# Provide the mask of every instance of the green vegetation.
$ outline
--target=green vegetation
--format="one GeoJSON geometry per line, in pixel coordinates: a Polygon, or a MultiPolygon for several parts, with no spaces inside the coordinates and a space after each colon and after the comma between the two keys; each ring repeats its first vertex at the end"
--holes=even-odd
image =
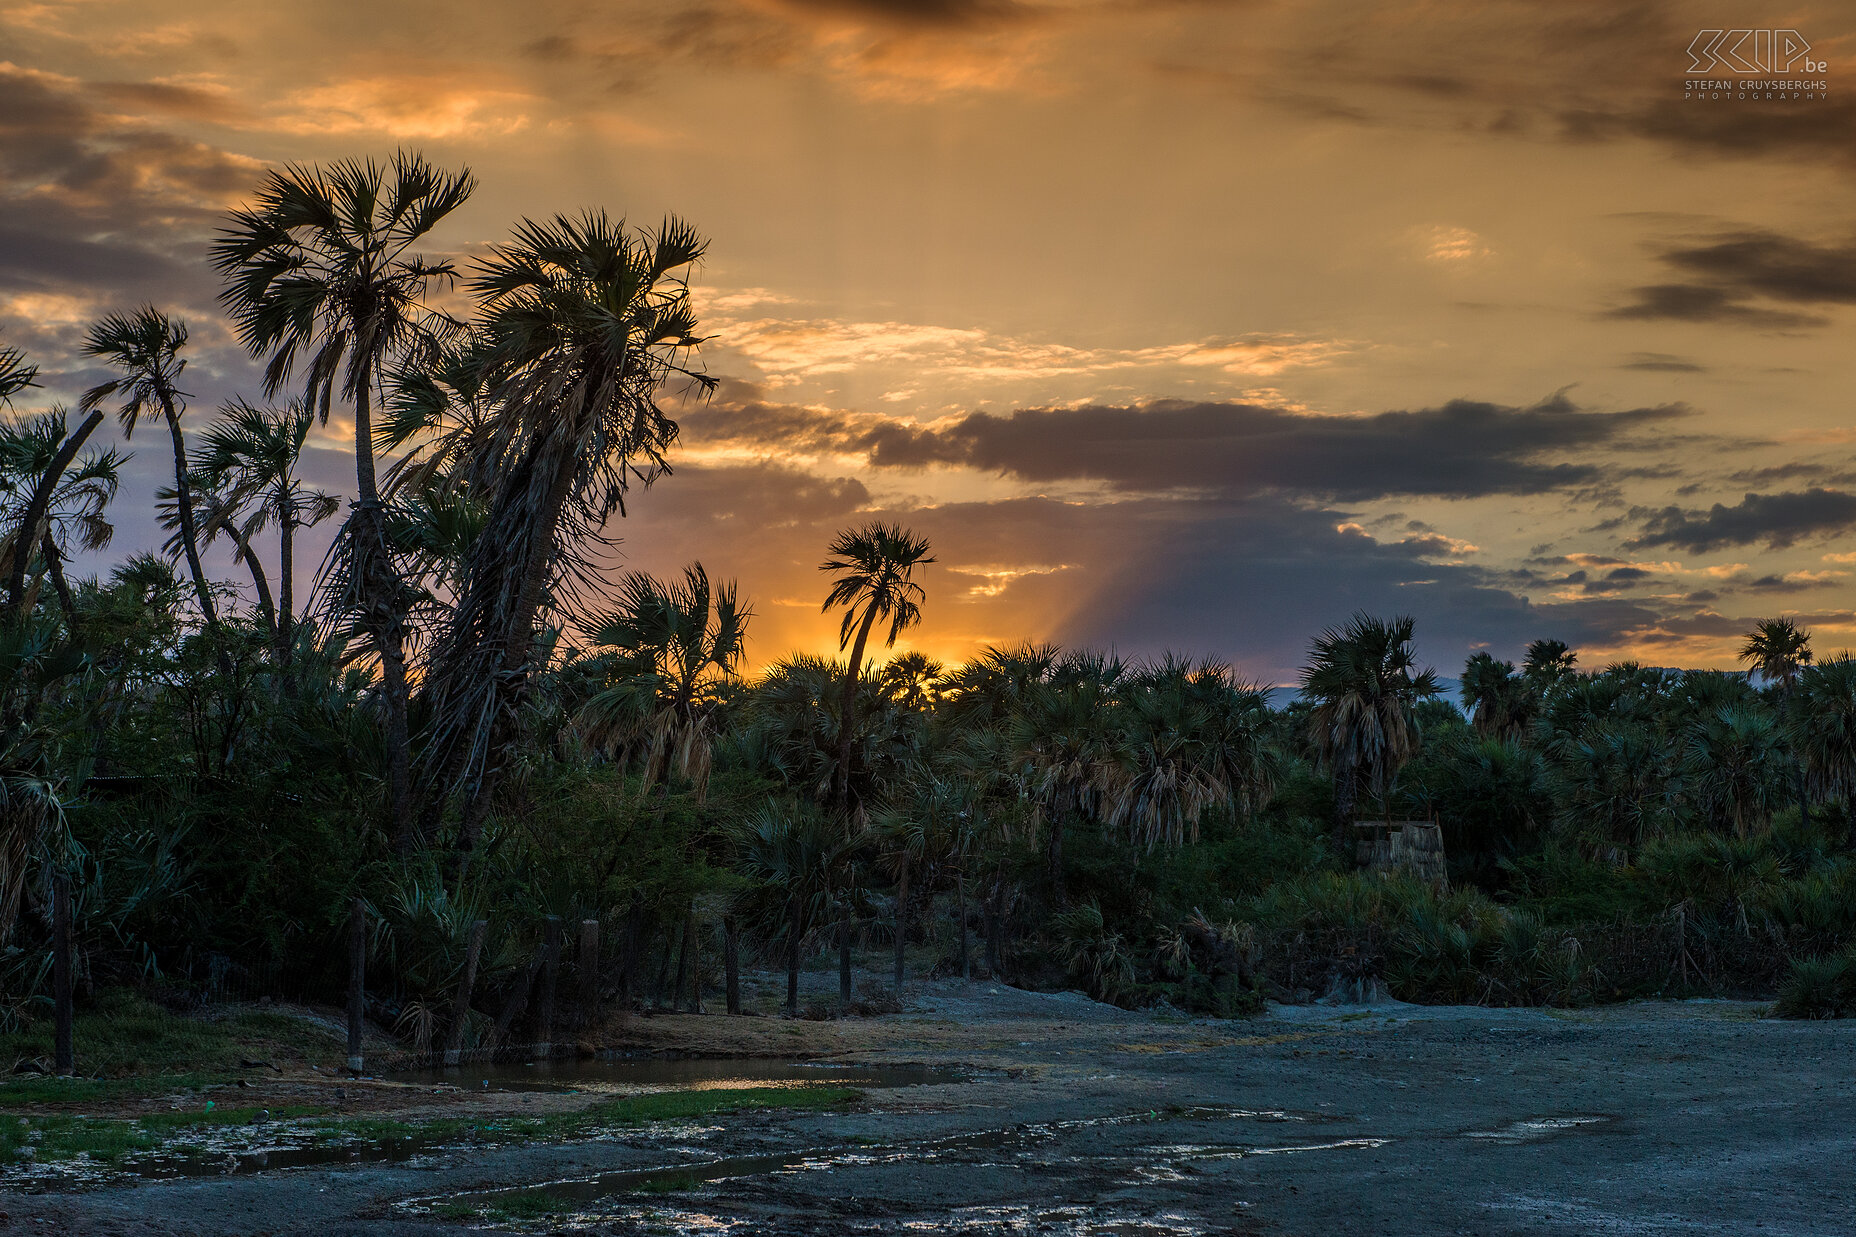
{"type": "MultiPolygon", "coordinates": [[[[151,307],[97,322],[85,345],[115,376],[85,394],[76,426],[56,408],[11,417],[0,432],[0,1054],[49,1055],[52,878],[71,882],[79,1065],[85,1075],[224,1071],[233,1057],[315,1052],[302,1025],[258,1014],[216,1023],[156,1018],[127,991],[197,1009],[233,996],[340,1000],[350,900],[364,901],[369,1013],[414,1051],[531,1042],[549,992],[563,1033],[615,1006],[689,1008],[729,984],[738,955],[788,969],[787,1013],[810,960],[835,950],[841,989],[818,1013],[851,1013],[854,949],[893,948],[900,990],[911,946],[929,948],[938,973],[1080,988],[1103,1000],[1224,1016],[1374,982],[1409,1000],[1571,1004],[1647,994],[1778,993],[1788,1013],[1847,1013],[1847,953],[1856,937],[1856,661],[1817,661],[1796,624],[1768,619],[1747,637],[1745,674],[1580,666],[1564,643],[1537,640],[1519,667],[1480,652],[1463,668],[1461,711],[1420,663],[1413,620],[1361,615],[1312,639],[1300,699],[1284,708],[1221,663],[1030,646],[990,648],[957,667],[910,652],[876,663],[930,608],[928,539],[882,522],[843,532],[826,547],[822,609],[841,614],[839,660],[791,655],[744,680],[751,601],[692,563],[678,580],[604,573],[607,523],[646,485],[668,484],[676,397],[710,390],[687,282],[708,241],[681,220],[639,231],[598,212],[526,222],[467,270],[415,256],[433,228],[470,196],[474,178],[400,156],[268,173],[212,251],[234,330],[264,370],[263,405],[240,398],[204,418],[186,405],[187,325],[151,307]],[[84,447],[105,415],[166,429],[159,517],[175,539],[92,580],[67,578],[71,554],[107,545],[122,455],[84,447]],[[297,479],[306,435],[337,408],[353,420],[356,503],[348,509],[297,479]],[[310,597],[293,592],[295,534],[343,518],[310,597]],[[1355,862],[1359,816],[1437,824],[1408,834],[1355,862]],[[232,545],[251,592],[204,577],[198,547],[232,545]],[[477,921],[489,924],[467,999],[455,999],[477,921]],[[572,928],[589,920],[603,941],[597,974],[572,928]]],[[[25,399],[38,371],[0,350],[0,402],[25,399]]]]}
{"type": "MultiPolygon", "coordinates": [[[[503,1144],[570,1140],[605,1130],[759,1110],[825,1111],[861,1100],[856,1089],[822,1087],[660,1092],[600,1102],[574,1111],[534,1117],[474,1116],[406,1120],[361,1116],[332,1116],[326,1107],[301,1106],[262,1110],[253,1107],[221,1108],[206,1100],[185,1111],[154,1112],[119,1118],[12,1112],[0,1116],[0,1165],[20,1158],[23,1150],[42,1163],[84,1156],[103,1163],[158,1152],[181,1154],[194,1153],[205,1136],[249,1127],[272,1128],[287,1122],[291,1138],[312,1144],[385,1143],[503,1144]]],[[[73,1101],[48,1090],[38,1093],[73,1101]]]]}

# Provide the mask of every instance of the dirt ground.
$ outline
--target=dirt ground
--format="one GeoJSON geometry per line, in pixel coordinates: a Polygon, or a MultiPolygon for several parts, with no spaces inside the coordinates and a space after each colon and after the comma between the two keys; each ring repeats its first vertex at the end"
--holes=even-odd
{"type": "MultiPolygon", "coordinates": [[[[876,1091],[845,1113],[770,1112],[651,1127],[575,1144],[427,1153],[405,1163],[324,1167],[54,1193],[0,1192],[0,1230],[70,1234],[458,1234],[473,1223],[443,1217],[483,1203],[521,1215],[504,1190],[550,1183],[575,1205],[542,1218],[474,1225],[487,1231],[784,1234],[1223,1234],[1761,1234],[1847,1237],[1856,1231],[1856,1024],[1764,1020],[1761,1006],[1722,1002],[1638,1004],[1572,1013],[1381,1005],[1280,1007],[1254,1022],[1222,1022],[1119,1011],[1073,995],[1035,995],[985,982],[922,984],[906,1013],[834,1023],[686,1015],[631,1019],[611,1035],[628,1047],[965,1065],[967,1082],[876,1091]],[[657,1183],[599,1175],[667,1168],[716,1179],[657,1183]]],[[[359,1107],[416,1112],[463,1104],[530,1107],[580,1103],[578,1097],[462,1095],[412,1087],[351,1090],[359,1107]]]]}

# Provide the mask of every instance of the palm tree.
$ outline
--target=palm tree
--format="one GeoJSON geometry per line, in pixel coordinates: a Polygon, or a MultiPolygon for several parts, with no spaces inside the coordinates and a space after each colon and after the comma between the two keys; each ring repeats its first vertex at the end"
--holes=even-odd
{"type": "Polygon", "coordinates": [[[918,711],[926,710],[935,705],[944,670],[943,664],[918,651],[909,651],[893,658],[882,667],[880,678],[885,688],[902,708],[918,711]]]}
{"type": "MultiPolygon", "coordinates": [[[[1759,620],[1741,648],[1739,660],[1756,670],[1767,683],[1777,685],[1779,700],[1779,718],[1782,725],[1789,724],[1792,694],[1801,671],[1813,662],[1809,633],[1787,618],[1759,620]]],[[[1793,763],[1794,794],[1803,820],[1808,823],[1810,814],[1802,761],[1795,759],[1793,763]]]]}
{"type": "Polygon", "coordinates": [[[920,604],[926,593],[912,578],[915,569],[935,561],[928,541],[899,526],[875,522],[838,534],[827,551],[830,556],[819,569],[835,576],[821,612],[844,606],[839,648],[851,647],[842,685],[835,797],[847,809],[850,805],[850,773],[855,697],[870,632],[880,618],[888,622],[884,645],[891,648],[902,633],[920,622],[920,604]]]}
{"type": "Polygon", "coordinates": [[[1034,806],[1034,820],[1045,832],[1046,873],[1055,907],[1068,905],[1063,864],[1063,840],[1068,824],[1095,816],[1115,740],[1109,711],[1125,667],[1118,659],[1077,655],[1053,671],[1053,681],[1033,685],[1013,715],[1010,725],[1010,747],[1015,765],[1021,770],[1026,795],[1034,806]]]}
{"type": "MultiPolygon", "coordinates": [[[[195,470],[191,492],[192,504],[199,523],[199,534],[203,543],[210,546],[221,536],[229,537],[235,543],[234,560],[246,565],[252,576],[260,615],[274,643],[278,630],[276,606],[268,576],[240,520],[244,513],[230,494],[217,488],[195,470]]],[[[170,555],[180,555],[179,499],[171,485],[157,488],[155,496],[157,517],[160,527],[171,534],[163,549],[170,555]]]]}
{"type": "Polygon", "coordinates": [[[211,248],[213,266],[228,282],[220,297],[251,355],[265,359],[264,394],[274,398],[302,362],[305,406],[327,421],[336,396],[353,407],[358,502],[336,554],[349,560],[336,576],[349,590],[333,603],[359,616],[380,661],[386,707],[390,789],[394,811],[402,821],[409,815],[411,787],[403,613],[408,603],[393,569],[376,474],[371,400],[389,364],[429,351],[450,321],[427,307],[426,297],[434,281],[452,282],[456,268],[411,252],[414,246],[469,197],[476,184],[469,170],[443,172],[415,153],[399,151],[385,164],[345,160],[323,167],[291,166],[264,174],[251,207],[234,211],[211,248]]]}
{"type": "Polygon", "coordinates": [[[1803,669],[1798,679],[1798,709],[1793,721],[1796,749],[1822,795],[1836,795],[1842,802],[1847,827],[1856,836],[1856,725],[1856,659],[1843,655],[1803,669]]]}
{"type": "Polygon", "coordinates": [[[766,936],[786,936],[788,977],[786,1009],[789,1016],[797,1016],[800,961],[804,936],[831,911],[831,872],[852,847],[815,811],[799,801],[769,802],[737,826],[735,841],[742,871],[759,886],[760,897],[745,899],[751,912],[756,910],[766,936]]]}
{"type": "Polygon", "coordinates": [[[1261,805],[1274,783],[1274,761],[1262,738],[1268,717],[1261,692],[1231,682],[1228,668],[1216,662],[1195,666],[1169,659],[1136,675],[1118,694],[1111,724],[1113,735],[1098,773],[1103,822],[1151,849],[1160,842],[1176,846],[1196,837],[1203,812],[1212,806],[1229,806],[1240,816],[1261,805]]]}
{"type": "Polygon", "coordinates": [[[1538,693],[1542,694],[1574,671],[1578,656],[1565,643],[1554,639],[1538,639],[1528,644],[1522,667],[1522,675],[1538,693]]]}
{"type": "Polygon", "coordinates": [[[1757,704],[1722,707],[1690,726],[1683,748],[1683,765],[1689,776],[1689,793],[1710,821],[1730,825],[1736,836],[1744,838],[1768,821],[1780,786],[1779,751],[1780,723],[1766,708],[1757,704]]]}
{"type": "Polygon", "coordinates": [[[1620,852],[1639,845],[1660,833],[1680,784],[1670,768],[1670,746],[1661,735],[1641,723],[1625,720],[1602,720],[1583,725],[1578,733],[1555,745],[1550,780],[1562,830],[1591,837],[1601,850],[1620,852]]]}
{"type": "Polygon", "coordinates": [[[10,407],[13,397],[26,389],[37,386],[38,367],[30,362],[24,352],[14,347],[0,348],[0,406],[10,407]]]}
{"type": "Polygon", "coordinates": [[[725,691],[736,680],[751,611],[738,603],[734,582],[712,586],[700,562],[685,569],[683,582],[661,582],[643,573],[630,573],[621,581],[617,606],[583,628],[610,683],[580,708],[575,722],[583,738],[595,747],[641,756],[646,788],[674,773],[693,785],[700,803],[706,791],[725,691]]]}
{"type": "Polygon", "coordinates": [[[113,395],[123,398],[118,413],[125,439],[131,436],[144,412],[156,409],[167,423],[174,460],[175,488],[181,543],[203,618],[210,629],[218,623],[212,592],[201,565],[190,488],[186,448],[180,421],[186,397],[177,384],[187,362],[178,355],[189,339],[185,322],[171,319],[148,305],[130,315],[109,315],[91,326],[81,350],[122,370],[125,376],[96,385],[84,394],[80,408],[91,412],[113,395]]]}
{"type": "Polygon", "coordinates": [[[612,514],[624,514],[624,498],[633,480],[647,485],[667,469],[666,454],[679,431],[656,401],[662,386],[680,375],[705,394],[716,380],[689,368],[688,351],[701,344],[684,274],[703,257],[707,242],[686,223],[669,218],[655,231],[631,232],[601,211],[521,224],[511,244],[497,247],[470,284],[483,298],[484,383],[496,413],[452,470],[486,512],[485,532],[474,544],[453,616],[432,657],[429,692],[434,720],[428,759],[428,820],[455,794],[465,801],[462,849],[473,845],[526,682],[538,613],[590,580],[589,552],[612,514]]]}
{"type": "Polygon", "coordinates": [[[1342,629],[1326,629],[1312,644],[1309,663],[1302,672],[1302,693],[1314,702],[1308,735],[1318,757],[1332,772],[1335,782],[1335,841],[1345,853],[1357,795],[1363,780],[1386,811],[1387,793],[1400,768],[1416,754],[1421,737],[1412,712],[1418,701],[1437,694],[1439,689],[1432,670],[1414,671],[1416,660],[1411,644],[1415,623],[1408,615],[1386,621],[1359,612],[1342,629]]]}
{"type": "Polygon", "coordinates": [[[1488,652],[1477,652],[1467,660],[1460,685],[1461,698],[1477,733],[1487,738],[1510,740],[1519,738],[1532,716],[1534,700],[1531,681],[1515,675],[1513,663],[1495,660],[1488,652]]]}
{"type": "Polygon", "coordinates": [[[104,514],[119,488],[119,470],[126,457],[111,449],[71,459],[64,450],[71,440],[63,410],[54,409],[19,424],[0,426],[0,492],[30,494],[27,503],[8,503],[0,513],[0,560],[19,564],[22,582],[35,551],[52,582],[70,631],[75,635],[77,619],[75,603],[62,569],[74,545],[83,552],[107,548],[115,529],[104,514]]]}
{"type": "Polygon", "coordinates": [[[309,409],[297,402],[285,408],[257,408],[239,398],[224,406],[221,419],[208,428],[194,456],[194,469],[216,490],[223,491],[227,499],[210,523],[214,529],[231,528],[242,554],[260,572],[249,541],[267,526],[275,525],[279,539],[279,587],[274,633],[279,664],[289,663],[294,640],[294,551],[296,530],[321,523],[335,514],[339,502],[333,495],[305,487],[294,475],[313,417],[309,409]]]}

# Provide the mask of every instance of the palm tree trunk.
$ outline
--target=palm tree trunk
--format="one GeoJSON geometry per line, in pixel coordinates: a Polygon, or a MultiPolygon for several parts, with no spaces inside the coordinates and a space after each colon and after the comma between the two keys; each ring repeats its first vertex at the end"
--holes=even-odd
{"type": "Polygon", "coordinates": [[[267,627],[275,638],[278,628],[277,615],[267,575],[258,556],[246,537],[241,535],[236,538],[238,558],[245,562],[252,576],[261,614],[267,627]]]}
{"type": "Polygon", "coordinates": [[[397,598],[397,581],[392,576],[383,507],[379,497],[372,440],[371,385],[364,380],[355,395],[355,448],[358,497],[353,522],[361,606],[380,661],[385,711],[389,790],[396,826],[395,847],[403,855],[411,852],[415,840],[411,794],[408,690],[402,624],[397,598]]]}
{"type": "Polygon", "coordinates": [[[1064,811],[1056,811],[1051,814],[1047,843],[1047,876],[1051,889],[1054,909],[1063,910],[1067,905],[1067,891],[1064,876],[1062,849],[1064,826],[1064,811]]]}
{"type": "Polygon", "coordinates": [[[905,980],[906,960],[907,916],[909,881],[909,863],[906,853],[902,858],[898,881],[898,889],[895,906],[894,941],[894,986],[897,999],[901,999],[905,980]]]}
{"type": "Polygon", "coordinates": [[[172,399],[163,393],[161,400],[174,454],[176,499],[183,550],[204,620],[209,628],[217,628],[218,622],[215,607],[199,556],[196,528],[187,471],[184,438],[172,399]]]}
{"type": "Polygon", "coordinates": [[[850,800],[849,780],[853,730],[853,715],[861,663],[876,615],[875,606],[871,605],[860,625],[847,667],[845,681],[841,696],[841,726],[839,739],[835,794],[841,806],[848,808],[850,800]]]}
{"type": "Polygon", "coordinates": [[[801,900],[796,896],[792,897],[788,961],[786,1012],[789,1017],[797,1017],[799,1008],[800,939],[803,921],[801,900]]]}
{"type": "Polygon", "coordinates": [[[839,954],[840,1008],[842,1013],[848,1013],[851,1002],[852,986],[852,918],[847,907],[841,918],[839,929],[839,954]]]}
{"type": "Polygon", "coordinates": [[[61,608],[65,616],[69,633],[74,638],[77,631],[77,615],[75,603],[62,569],[62,555],[48,531],[42,537],[42,553],[61,608]]]}
{"type": "Polygon", "coordinates": [[[964,867],[957,875],[957,893],[959,926],[958,931],[958,943],[961,979],[971,980],[967,916],[968,912],[964,881],[964,867]]]}
{"type": "Polygon", "coordinates": [[[34,540],[29,531],[37,528],[45,519],[53,491],[83,444],[104,418],[102,411],[93,411],[62,443],[46,471],[36,482],[19,524],[21,534],[15,544],[13,561],[9,570],[6,595],[6,609],[10,612],[19,607],[24,594],[26,573],[32,554],[34,540]]]}
{"type": "Polygon", "coordinates": [[[293,649],[293,575],[294,507],[287,490],[280,491],[279,507],[280,549],[279,612],[277,627],[277,656],[280,664],[286,666],[290,663],[293,649]]]}
{"type": "Polygon", "coordinates": [[[1334,840],[1345,866],[1353,866],[1354,856],[1351,849],[1352,835],[1352,819],[1354,814],[1357,794],[1357,780],[1356,771],[1350,767],[1336,772],[1334,782],[1334,840]]]}
{"type": "Polygon", "coordinates": [[[740,997],[738,933],[734,916],[723,917],[725,996],[727,1014],[738,1015],[741,1011],[740,997]]]}
{"type": "MultiPolygon", "coordinates": [[[[499,752],[511,741],[506,729],[526,682],[527,661],[534,639],[533,625],[543,599],[553,560],[553,543],[571,487],[575,460],[570,450],[554,463],[554,475],[540,506],[527,513],[506,507],[492,515],[485,537],[495,536],[500,526],[521,520],[529,525],[525,530],[508,529],[510,540],[526,539],[526,551],[519,548],[517,560],[494,570],[487,578],[468,581],[465,588],[490,591],[497,596],[477,602],[497,618],[503,638],[488,667],[468,649],[455,648],[446,675],[490,674],[490,690],[499,694],[489,709],[491,732],[487,739],[486,767],[466,795],[464,828],[460,834],[459,849],[466,854],[475,847],[479,835],[471,820],[481,823],[500,776],[499,752]],[[514,681],[517,700],[501,699],[505,683],[514,681]]],[[[435,786],[433,801],[425,806],[428,819],[435,821],[447,793],[465,774],[472,745],[465,736],[456,739],[435,786]]],[[[438,697],[468,691],[470,684],[440,681],[438,697]]],[[[473,638],[467,629],[454,629],[452,639],[461,642],[473,638]]]]}

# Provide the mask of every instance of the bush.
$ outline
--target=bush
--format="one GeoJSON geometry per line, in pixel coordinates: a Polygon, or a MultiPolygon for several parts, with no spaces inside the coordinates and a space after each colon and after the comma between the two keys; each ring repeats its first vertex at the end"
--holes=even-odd
{"type": "Polygon", "coordinates": [[[1779,1016],[1790,1018],[1842,1018],[1856,1016],[1856,948],[1832,957],[1801,960],[1794,963],[1791,975],[1782,986],[1774,1010],[1779,1016]]]}

